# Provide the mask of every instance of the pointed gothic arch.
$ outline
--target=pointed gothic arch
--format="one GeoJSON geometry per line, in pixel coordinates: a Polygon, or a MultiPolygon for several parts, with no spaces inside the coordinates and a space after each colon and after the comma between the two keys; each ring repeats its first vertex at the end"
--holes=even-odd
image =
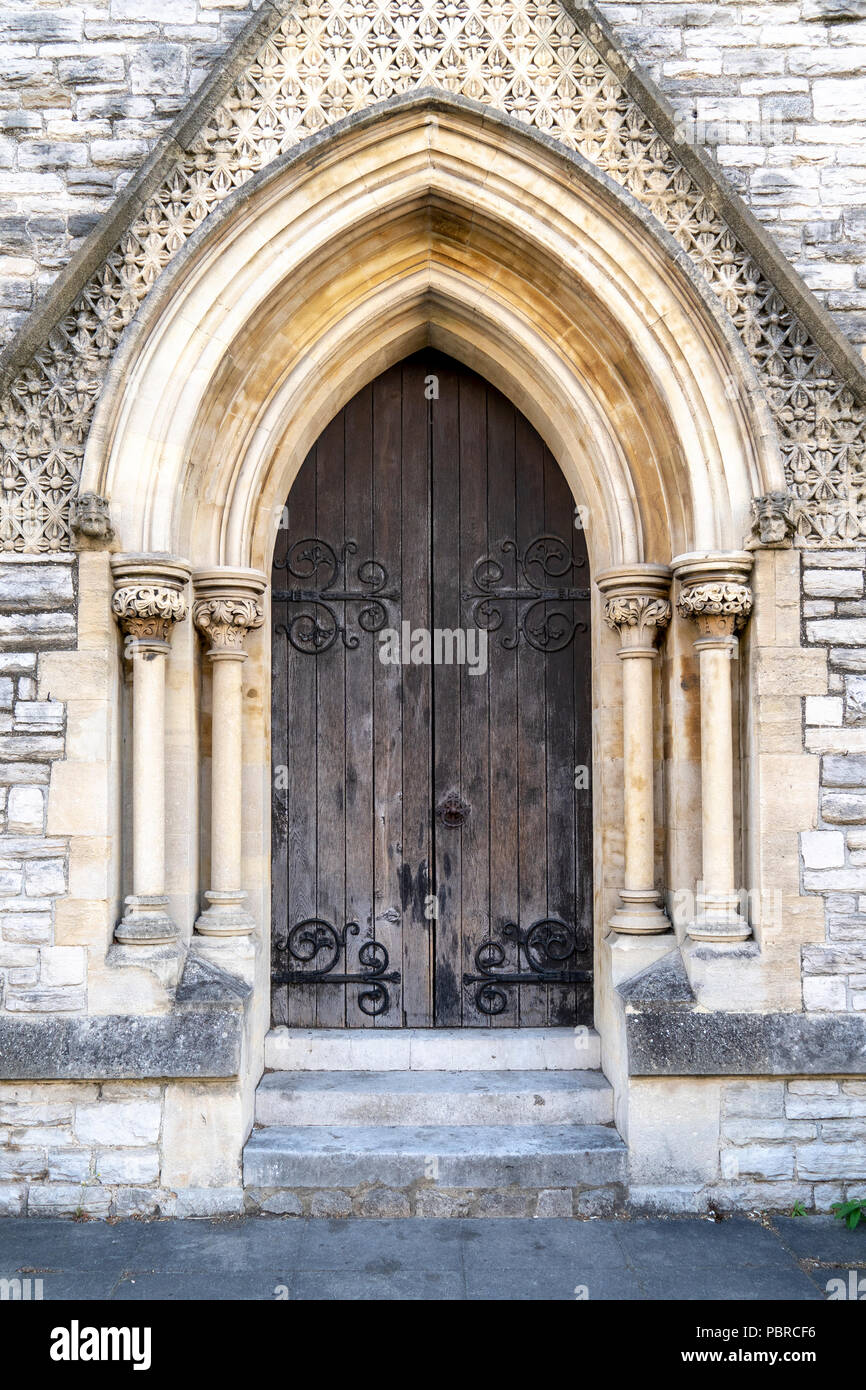
{"type": "Polygon", "coordinates": [[[267,567],[280,508],[300,462],[323,426],[363,383],[414,348],[430,343],[460,358],[512,397],[559,458],[577,502],[590,509],[589,543],[595,567],[661,559],[685,551],[736,548],[746,530],[751,497],[785,487],[776,435],[750,361],[723,311],[674,242],[626,193],[578,157],[565,155],[520,125],[456,97],[407,97],[335,128],[278,162],[225,201],[174,260],[129,329],[106,382],[88,441],[81,490],[109,496],[124,549],[185,553],[194,563],[267,567]]]}

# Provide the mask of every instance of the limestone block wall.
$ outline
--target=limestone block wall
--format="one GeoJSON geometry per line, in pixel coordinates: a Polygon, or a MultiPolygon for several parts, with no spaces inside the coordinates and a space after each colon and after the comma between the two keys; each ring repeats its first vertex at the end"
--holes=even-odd
{"type": "Polygon", "coordinates": [[[737,1078],[661,1078],[632,1080],[629,1108],[630,1192],[633,1208],[670,1211],[744,1210],[789,1212],[797,1201],[807,1210],[828,1211],[835,1202],[866,1194],[866,1080],[847,1077],[773,1078],[758,1076],[737,1078]]]}
{"type": "Polygon", "coordinates": [[[803,629],[806,645],[826,651],[828,666],[828,695],[803,697],[805,750],[820,755],[820,801],[813,827],[800,835],[803,891],[824,896],[827,941],[803,947],[803,1001],[806,1011],[838,1012],[866,1010],[866,594],[864,590],[865,551],[860,549],[803,556],[803,629]]]}
{"type": "Polygon", "coordinates": [[[753,4],[727,0],[690,4],[656,0],[629,3],[601,0],[600,7],[623,43],[650,72],[683,119],[683,129],[713,152],[731,182],[844,330],[856,343],[866,343],[866,148],[863,128],[866,94],[866,9],[860,0],[769,0],[753,4]]]}
{"type": "Polygon", "coordinates": [[[236,1088],[217,1083],[174,1082],[44,1083],[0,1083],[0,1215],[33,1215],[106,1217],[192,1215],[244,1210],[236,1136],[225,1132],[235,1115],[236,1088]]]}
{"type": "MultiPolygon", "coordinates": [[[[648,0],[626,3],[601,0],[600,8],[626,47],[652,75],[683,117],[683,128],[712,150],[729,177],[851,339],[866,344],[866,160],[862,129],[866,90],[866,13],[860,0],[722,0],[693,4],[648,0]]],[[[0,98],[0,342],[6,342],[127,181],[258,6],[258,0],[88,0],[61,6],[57,0],[29,0],[0,17],[0,61],[5,75],[0,98]]]]}
{"type": "Polygon", "coordinates": [[[0,18],[0,65],[4,74],[0,96],[0,324],[7,339],[104,213],[258,5],[258,0],[87,0],[66,5],[50,0],[28,0],[27,4],[6,8],[0,18]]]}
{"type": "Polygon", "coordinates": [[[0,1012],[13,1014],[81,1010],[86,1006],[84,949],[55,944],[55,904],[68,888],[67,840],[48,832],[47,799],[52,766],[65,754],[65,705],[38,688],[39,662],[47,653],[76,645],[75,587],[76,567],[73,556],[5,557],[0,562],[0,1012]]]}
{"type": "Polygon", "coordinates": [[[808,1207],[827,1211],[833,1202],[863,1193],[866,1180],[866,1082],[858,1080],[819,1079],[782,1081],[761,1079],[728,1083],[723,1087],[721,1124],[720,1177],[722,1184],[738,1190],[742,1199],[752,1201],[759,1209],[791,1207],[796,1200],[808,1207]]]}

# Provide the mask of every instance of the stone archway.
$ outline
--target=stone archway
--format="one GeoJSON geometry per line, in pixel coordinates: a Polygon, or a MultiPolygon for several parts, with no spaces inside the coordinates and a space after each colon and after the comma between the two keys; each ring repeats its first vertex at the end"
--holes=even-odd
{"type": "Polygon", "coordinates": [[[785,485],[775,435],[751,364],[727,316],[672,240],[632,198],[580,159],[551,148],[514,121],[438,95],[412,98],[333,131],[314,148],[280,161],[226,200],[168,267],[130,328],[107,380],[88,441],[81,492],[110,495],[129,550],[177,550],[197,562],[265,565],[285,492],[312,441],[336,408],[379,369],[428,341],[478,369],[513,398],[561,459],[576,497],[595,514],[590,543],[597,566],[638,561],[650,553],[732,548],[741,541],[752,497],[785,485]]]}
{"type": "MultiPolygon", "coordinates": [[[[161,594],[171,553],[169,588],[194,575],[196,624],[209,640],[205,660],[182,607],[163,615],[157,664],[166,668],[165,726],[147,727],[140,742],[149,760],[171,747],[162,797],[144,807],[145,818],[164,839],[164,882],[124,884],[146,917],[156,899],[196,951],[246,974],[254,988],[245,1096],[256,1083],[267,1019],[267,953],[245,943],[268,922],[271,777],[266,575],[285,498],[309,448],[336,411],[385,368],[426,344],[446,352],[490,381],[522,411],[554,454],[584,517],[591,573],[607,577],[604,624],[599,592],[593,594],[594,929],[596,949],[626,889],[624,930],[659,934],[670,926],[658,902],[664,883],[693,883],[701,877],[700,848],[691,840],[667,836],[653,805],[653,771],[662,757],[658,710],[691,646],[681,624],[668,630],[662,666],[651,658],[669,619],[670,559],[680,553],[716,556],[708,575],[741,581],[749,567],[736,548],[746,530],[751,498],[782,487],[783,471],[773,429],[747,354],[724,312],[668,236],[625,194],[583,162],[553,149],[514,122],[445,98],[417,97],[364,117],[257,177],[213,214],[162,275],[114,361],[89,439],[82,490],[109,497],[119,544],[130,558],[115,562],[118,615],[132,636],[152,593],[161,594]],[[622,765],[622,691],[640,725],[641,760],[622,765]]],[[[675,744],[667,757],[666,789],[680,816],[699,816],[694,741],[675,744]]],[[[113,583],[107,567],[88,601],[110,605],[113,583]]],[[[604,1025],[611,981],[603,979],[597,1020],[604,1025]]],[[[127,768],[134,802],[139,805],[139,776],[127,768]]]]}

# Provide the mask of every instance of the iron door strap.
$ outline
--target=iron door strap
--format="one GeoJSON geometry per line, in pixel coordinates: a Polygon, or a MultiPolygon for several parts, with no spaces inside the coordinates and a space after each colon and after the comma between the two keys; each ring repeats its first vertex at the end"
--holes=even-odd
{"type": "Polygon", "coordinates": [[[534,985],[568,985],[592,982],[592,969],[576,968],[569,963],[589,949],[585,932],[555,918],[542,918],[524,931],[516,922],[506,923],[502,930],[503,937],[516,944],[516,952],[510,968],[506,960],[506,949],[501,943],[490,938],[479,946],[475,954],[476,973],[466,973],[463,977],[464,987],[475,987],[475,1002],[479,1012],[492,1016],[503,1013],[509,1002],[506,987],[534,985]]]}
{"type": "Polygon", "coordinates": [[[357,629],[367,633],[378,633],[389,624],[389,612],[385,601],[400,599],[399,591],[390,587],[386,566],[376,559],[363,560],[354,567],[354,575],[350,576],[350,557],[356,556],[359,546],[353,539],[346,540],[338,551],[329,543],[317,537],[308,537],[295,542],[290,546],[285,559],[273,566],[299,582],[295,587],[273,588],[272,601],[301,609],[286,622],[275,624],[275,631],[284,633],[293,648],[302,654],[319,655],[332,647],[339,634],[346,649],[355,650],[361,642],[357,629]],[[342,576],[342,587],[337,586],[342,576]]]}
{"type": "Polygon", "coordinates": [[[294,986],[359,984],[365,986],[358,997],[358,1007],[368,1016],[377,1017],[389,1011],[392,999],[385,983],[398,984],[401,978],[400,972],[389,970],[389,954],[383,943],[371,939],[363,942],[359,949],[358,958],[362,971],[355,973],[337,973],[336,968],[345,955],[348,938],[360,935],[360,925],[350,921],[340,930],[322,918],[307,918],[295,924],[288,933],[284,949],[290,960],[307,967],[272,971],[272,984],[294,986]]]}
{"type": "Polygon", "coordinates": [[[562,651],[572,643],[576,633],[588,633],[588,622],[576,616],[575,605],[589,603],[591,595],[588,588],[573,587],[569,582],[575,571],[585,567],[585,558],[574,556],[568,543],[559,537],[550,534],[537,536],[522,552],[514,539],[505,539],[498,548],[505,561],[490,554],[481,557],[473,567],[472,588],[462,592],[463,602],[471,604],[472,621],[481,629],[492,633],[504,628],[506,610],[513,604],[511,631],[506,627],[500,640],[503,647],[513,649],[523,640],[536,650],[546,654],[562,651]],[[511,586],[505,582],[507,564],[514,571],[514,582],[511,586]]]}

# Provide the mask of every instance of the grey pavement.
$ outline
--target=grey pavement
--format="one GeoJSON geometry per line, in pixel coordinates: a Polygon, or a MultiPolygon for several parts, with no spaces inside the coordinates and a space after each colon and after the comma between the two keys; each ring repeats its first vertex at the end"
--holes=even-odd
{"type": "Polygon", "coordinates": [[[831,1217],[773,1218],[760,1221],[738,1216],[718,1221],[696,1218],[571,1221],[554,1219],[340,1220],[254,1217],[217,1220],[82,1222],[40,1219],[0,1220],[0,1279],[41,1279],[44,1300],[441,1300],[732,1300],[824,1301],[835,1279],[866,1298],[866,1226],[852,1232],[831,1217]]]}

